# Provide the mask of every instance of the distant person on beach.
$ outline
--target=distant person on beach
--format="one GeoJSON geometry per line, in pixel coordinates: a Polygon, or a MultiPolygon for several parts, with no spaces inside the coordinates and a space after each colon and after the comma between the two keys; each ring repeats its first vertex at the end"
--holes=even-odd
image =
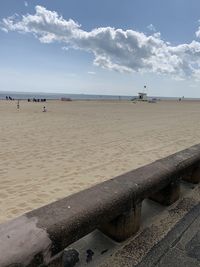
{"type": "Polygon", "coordinates": [[[20,109],[19,100],[17,102],[17,110],[19,110],[20,109]]]}
{"type": "Polygon", "coordinates": [[[43,108],[43,112],[46,112],[47,111],[45,105],[43,108]]]}

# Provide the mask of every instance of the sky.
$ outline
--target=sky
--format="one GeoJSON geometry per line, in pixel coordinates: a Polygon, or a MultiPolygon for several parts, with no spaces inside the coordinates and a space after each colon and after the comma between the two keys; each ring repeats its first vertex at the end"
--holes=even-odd
{"type": "Polygon", "coordinates": [[[62,93],[122,95],[135,95],[142,90],[151,96],[200,97],[200,0],[170,0],[166,1],[154,0],[94,0],[45,0],[39,1],[7,0],[0,3],[0,91],[41,92],[62,93]]]}

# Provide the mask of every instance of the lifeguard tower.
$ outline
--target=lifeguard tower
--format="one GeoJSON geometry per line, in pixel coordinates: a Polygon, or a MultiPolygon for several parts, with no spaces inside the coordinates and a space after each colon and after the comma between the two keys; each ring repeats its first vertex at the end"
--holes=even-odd
{"type": "Polygon", "coordinates": [[[147,101],[147,93],[143,93],[139,92],[138,95],[138,100],[143,101],[147,101]]]}

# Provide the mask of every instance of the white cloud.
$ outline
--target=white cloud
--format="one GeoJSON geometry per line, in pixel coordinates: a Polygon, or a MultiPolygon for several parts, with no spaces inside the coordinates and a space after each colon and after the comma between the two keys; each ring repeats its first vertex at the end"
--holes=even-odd
{"type": "Polygon", "coordinates": [[[93,71],[88,71],[88,74],[93,75],[95,75],[97,73],[93,71]]]}
{"type": "Polygon", "coordinates": [[[156,30],[156,29],[153,24],[149,24],[147,27],[149,30],[155,32],[156,30]]]}
{"type": "MultiPolygon", "coordinates": [[[[100,67],[121,72],[152,72],[162,74],[169,74],[173,77],[180,78],[193,77],[196,79],[200,79],[200,42],[194,41],[188,44],[182,44],[175,46],[161,39],[160,33],[155,33],[151,36],[138,31],[117,29],[109,27],[100,27],[87,32],[82,29],[80,24],[71,19],[66,20],[55,11],[50,11],[41,6],[36,6],[36,11],[34,15],[29,14],[19,17],[15,15],[11,17],[4,18],[1,24],[1,29],[5,31],[16,31],[20,33],[31,33],[43,43],[59,42],[64,45],[63,49],[66,50],[69,48],[85,50],[94,54],[94,64],[100,67]]],[[[200,28],[196,33],[197,37],[200,37],[200,28]]]]}
{"type": "Polygon", "coordinates": [[[28,3],[29,2],[25,1],[24,2],[25,7],[28,7],[28,3]]]}
{"type": "Polygon", "coordinates": [[[63,48],[62,46],[62,50],[67,51],[69,50],[69,47],[64,46],[63,48]]]}

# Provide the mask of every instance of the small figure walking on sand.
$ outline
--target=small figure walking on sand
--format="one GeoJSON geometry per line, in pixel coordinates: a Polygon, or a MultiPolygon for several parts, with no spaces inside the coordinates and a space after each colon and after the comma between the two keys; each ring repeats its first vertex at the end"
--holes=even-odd
{"type": "Polygon", "coordinates": [[[45,105],[43,108],[43,112],[46,112],[47,111],[45,105]]]}
{"type": "Polygon", "coordinates": [[[19,100],[17,102],[17,110],[19,110],[20,109],[19,100]]]}

